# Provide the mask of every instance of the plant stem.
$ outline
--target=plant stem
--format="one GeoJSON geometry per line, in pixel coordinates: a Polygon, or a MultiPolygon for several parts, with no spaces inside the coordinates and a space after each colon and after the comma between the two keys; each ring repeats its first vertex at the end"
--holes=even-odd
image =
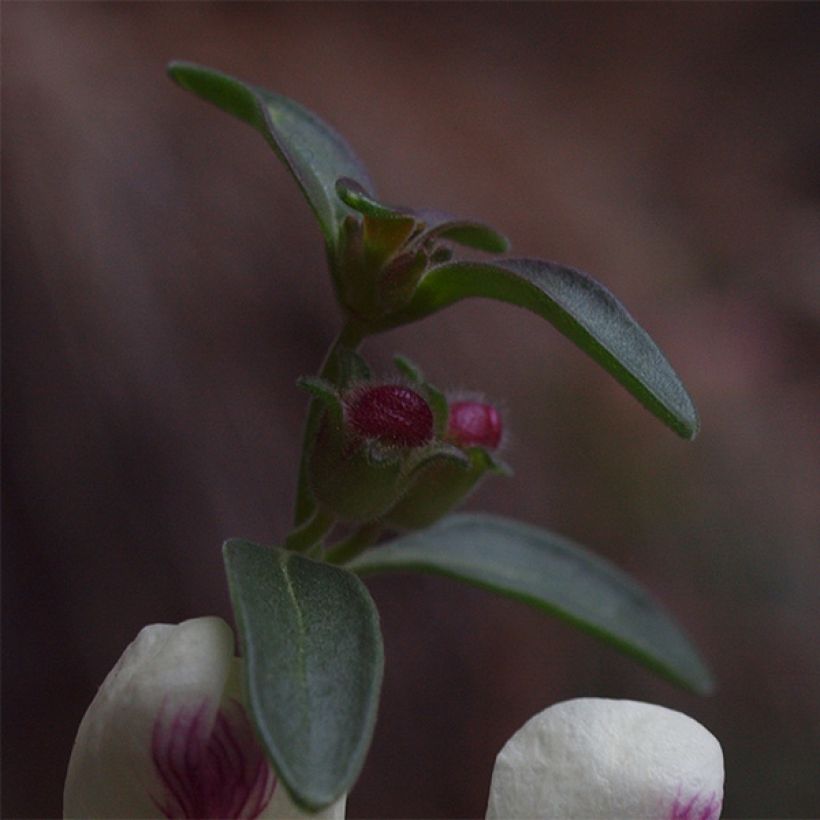
{"type": "MultiPolygon", "coordinates": [[[[300,526],[315,512],[316,506],[309,487],[307,471],[310,448],[315,438],[323,407],[317,399],[311,399],[309,406],[304,428],[302,450],[298,480],[294,520],[295,525],[300,526]]],[[[346,347],[355,350],[359,345],[366,334],[360,323],[348,319],[326,354],[319,375],[322,379],[331,377],[336,353],[339,348],[346,347]]]]}
{"type": "Polygon", "coordinates": [[[293,551],[303,552],[318,544],[334,525],[336,521],[335,517],[320,508],[316,507],[308,519],[288,535],[285,541],[285,547],[293,551]]]}
{"type": "Polygon", "coordinates": [[[381,522],[376,521],[364,524],[346,539],[335,545],[326,553],[325,560],[330,563],[337,564],[344,564],[351,560],[374,543],[382,533],[383,529],[381,522]]]}

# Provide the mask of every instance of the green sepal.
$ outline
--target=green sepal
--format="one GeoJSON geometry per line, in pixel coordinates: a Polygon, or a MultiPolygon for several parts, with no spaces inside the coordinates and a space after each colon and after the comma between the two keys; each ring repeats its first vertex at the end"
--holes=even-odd
{"type": "Polygon", "coordinates": [[[694,438],[699,428],[698,416],[693,403],[681,381],[655,342],[606,288],[586,274],[568,267],[536,259],[507,259],[494,262],[451,262],[429,269],[417,287],[412,298],[405,308],[368,327],[369,333],[416,321],[469,297],[490,298],[525,308],[547,320],[609,372],[648,409],[678,434],[686,438],[694,438]]]}
{"type": "Polygon", "coordinates": [[[410,571],[443,575],[513,598],[563,619],[597,637],[678,684],[705,695],[713,690],[713,678],[691,643],[667,612],[641,585],[613,565],[560,535],[497,516],[460,514],[447,517],[427,529],[409,533],[358,556],[346,566],[363,575],[379,572],[410,571]]]}
{"type": "Polygon", "coordinates": [[[422,241],[444,240],[492,254],[503,253],[509,250],[510,244],[508,239],[493,228],[480,222],[458,218],[433,210],[419,210],[414,212],[417,219],[426,225],[426,229],[421,237],[422,241]]]}
{"type": "Polygon", "coordinates": [[[386,448],[375,442],[353,438],[347,434],[342,425],[336,425],[326,417],[321,424],[308,460],[308,473],[312,494],[321,507],[343,521],[362,522],[378,518],[395,503],[402,491],[404,472],[404,452],[396,448],[386,448]]]}
{"type": "Polygon", "coordinates": [[[422,472],[431,465],[435,463],[445,463],[452,464],[464,469],[470,467],[470,460],[465,451],[448,443],[435,440],[428,445],[413,452],[405,462],[405,475],[408,480],[414,480],[422,472]]]}
{"type": "Polygon", "coordinates": [[[249,710],[259,737],[282,783],[296,804],[309,812],[320,811],[351,790],[363,765],[375,725],[383,671],[384,656],[377,609],[363,584],[350,572],[277,547],[266,547],[236,538],[225,543],[223,552],[230,594],[241,643],[249,710]]]}
{"type": "Polygon", "coordinates": [[[415,223],[414,214],[408,209],[388,205],[380,202],[370,195],[362,184],[354,179],[342,177],[336,180],[335,190],[341,200],[351,208],[367,216],[384,221],[402,221],[409,218],[415,223]]]}
{"type": "Polygon", "coordinates": [[[411,298],[427,266],[428,256],[426,252],[420,249],[405,252],[397,255],[382,269],[376,283],[378,305],[380,314],[388,314],[406,305],[411,298]]]}
{"type": "Polygon", "coordinates": [[[335,182],[340,177],[351,177],[359,180],[371,191],[373,186],[365,167],[342,137],[312,112],[284,96],[244,82],[215,70],[184,61],[174,61],[167,66],[170,77],[181,86],[252,126],[261,133],[294,177],[317,218],[328,247],[336,248],[341,224],[350,211],[336,194],[335,182]]]}
{"type": "Polygon", "coordinates": [[[394,365],[399,372],[412,383],[416,384],[420,384],[424,382],[423,376],[419,367],[413,362],[402,354],[394,354],[393,359],[394,365]]]}
{"type": "Polygon", "coordinates": [[[341,390],[345,390],[357,384],[370,381],[372,377],[371,369],[363,357],[356,351],[351,348],[343,346],[338,346],[333,353],[332,370],[331,378],[336,386],[341,390]]]}
{"type": "Polygon", "coordinates": [[[420,210],[386,204],[378,200],[368,192],[363,184],[353,179],[342,178],[337,181],[336,191],[344,203],[368,217],[381,222],[412,220],[419,228],[417,235],[418,241],[422,243],[429,243],[435,240],[444,240],[489,253],[501,253],[509,250],[509,240],[493,228],[477,221],[459,218],[431,209],[420,210]]]}
{"type": "Polygon", "coordinates": [[[298,386],[306,390],[324,405],[329,423],[335,428],[340,429],[343,423],[344,411],[342,402],[336,389],[326,380],[314,377],[300,377],[297,381],[298,386]]]}
{"type": "Polygon", "coordinates": [[[449,445],[459,455],[429,460],[414,471],[413,481],[396,504],[383,517],[384,524],[388,527],[399,530],[413,530],[429,526],[463,502],[487,473],[505,474],[499,463],[489,452],[477,446],[465,450],[449,445]]]}
{"type": "Polygon", "coordinates": [[[497,454],[490,452],[480,447],[470,448],[470,450],[476,449],[482,451],[485,461],[487,472],[506,477],[511,477],[515,474],[511,466],[497,456],[497,454]]]}
{"type": "Polygon", "coordinates": [[[373,282],[377,278],[383,265],[400,250],[415,231],[425,226],[417,226],[417,220],[410,211],[382,204],[369,195],[363,186],[353,179],[341,178],[336,181],[335,190],[342,202],[363,215],[363,238],[364,252],[358,263],[362,273],[367,273],[373,282]]]}

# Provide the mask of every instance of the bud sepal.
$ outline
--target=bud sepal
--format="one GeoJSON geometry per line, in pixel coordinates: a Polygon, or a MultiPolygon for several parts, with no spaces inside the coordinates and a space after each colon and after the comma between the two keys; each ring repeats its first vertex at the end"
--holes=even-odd
{"type": "Polygon", "coordinates": [[[309,476],[311,489],[319,506],[341,520],[352,522],[365,522],[378,519],[398,502],[420,473],[434,463],[443,462],[457,463],[463,468],[469,463],[462,451],[437,436],[435,414],[422,391],[398,382],[352,381],[340,389],[322,379],[303,378],[299,383],[325,406],[325,411],[309,457],[309,476]]]}
{"type": "Polygon", "coordinates": [[[404,357],[396,355],[394,362],[397,368],[427,399],[434,411],[436,435],[454,451],[460,453],[460,458],[430,459],[424,469],[418,471],[415,482],[384,518],[385,525],[398,530],[419,529],[430,525],[450,511],[467,497],[487,474],[511,475],[512,471],[494,452],[502,445],[503,432],[500,414],[494,405],[478,401],[468,401],[461,398],[449,401],[443,393],[428,383],[417,366],[404,357]]]}
{"type": "Polygon", "coordinates": [[[423,276],[431,266],[447,261],[452,257],[451,242],[491,253],[503,252],[508,246],[507,240],[490,227],[474,221],[457,219],[432,210],[419,211],[381,203],[353,178],[341,177],[335,183],[336,193],[340,201],[355,213],[347,215],[340,228],[335,254],[331,256],[331,268],[338,298],[350,315],[365,325],[381,321],[403,309],[411,300],[423,276]]]}

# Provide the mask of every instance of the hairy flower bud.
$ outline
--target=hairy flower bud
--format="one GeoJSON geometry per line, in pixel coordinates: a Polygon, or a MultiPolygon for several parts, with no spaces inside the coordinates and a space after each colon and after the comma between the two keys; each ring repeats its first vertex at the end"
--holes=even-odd
{"type": "Polygon", "coordinates": [[[348,406],[347,411],[350,425],[360,436],[375,439],[384,444],[405,447],[418,447],[428,443],[433,437],[433,414],[429,405],[420,394],[405,386],[388,384],[366,388],[355,394],[348,406]]]}
{"type": "Polygon", "coordinates": [[[499,446],[502,436],[502,425],[501,418],[496,408],[491,404],[468,401],[458,401],[450,404],[447,436],[449,440],[461,447],[469,447],[478,446],[493,450],[499,446]]]}
{"type": "Polygon", "coordinates": [[[338,518],[348,521],[370,521],[379,517],[398,502],[412,480],[414,471],[443,444],[435,441],[434,413],[427,401],[419,392],[400,384],[363,382],[353,383],[341,392],[322,388],[319,394],[328,407],[312,448],[309,464],[310,485],[315,498],[324,509],[338,518]]]}

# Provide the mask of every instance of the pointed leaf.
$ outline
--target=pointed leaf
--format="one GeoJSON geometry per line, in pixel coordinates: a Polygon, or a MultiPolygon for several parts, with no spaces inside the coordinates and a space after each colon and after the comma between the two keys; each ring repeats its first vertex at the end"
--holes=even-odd
{"type": "Polygon", "coordinates": [[[703,694],[713,688],[711,676],[691,644],[664,609],[636,582],[611,564],[565,538],[540,529],[491,515],[451,515],[428,529],[406,534],[384,545],[367,551],[346,565],[359,574],[392,571],[418,571],[448,576],[519,600],[564,619],[612,645],[674,681],[703,694]]]}
{"type": "Polygon", "coordinates": [[[188,62],[177,61],[169,64],[167,73],[180,85],[251,125],[261,133],[294,176],[315,214],[329,247],[336,246],[340,223],[350,212],[336,195],[335,184],[337,177],[355,177],[372,190],[367,171],[343,138],[313,113],[286,97],[246,83],[217,71],[188,62]]]}
{"type": "Polygon", "coordinates": [[[654,414],[681,436],[693,439],[699,428],[699,420],[693,402],[663,353],[614,296],[602,285],[586,274],[558,264],[535,259],[509,259],[491,262],[452,262],[430,269],[419,284],[409,305],[386,319],[377,329],[381,330],[420,319],[467,297],[489,298],[526,308],[547,320],[608,371],[654,414]]]}
{"type": "Polygon", "coordinates": [[[365,587],[351,572],[278,548],[269,548],[238,539],[225,542],[224,555],[231,597],[243,648],[248,698],[257,730],[282,781],[297,804],[311,811],[320,810],[351,789],[364,762],[375,722],[383,667],[383,651],[377,611],[365,587]]]}

